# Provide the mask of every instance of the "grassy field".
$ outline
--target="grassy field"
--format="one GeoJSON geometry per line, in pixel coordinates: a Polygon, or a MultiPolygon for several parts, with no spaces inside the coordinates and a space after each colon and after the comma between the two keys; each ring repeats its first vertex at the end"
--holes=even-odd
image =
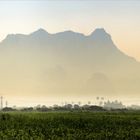
{"type": "Polygon", "coordinates": [[[115,113],[103,112],[93,112],[95,113],[89,112],[71,112],[63,113],[65,112],[37,113],[22,113],[16,112],[18,113],[14,113],[10,112],[12,113],[1,113],[0,116],[0,140],[140,140],[140,113],[138,112],[115,113]]]}

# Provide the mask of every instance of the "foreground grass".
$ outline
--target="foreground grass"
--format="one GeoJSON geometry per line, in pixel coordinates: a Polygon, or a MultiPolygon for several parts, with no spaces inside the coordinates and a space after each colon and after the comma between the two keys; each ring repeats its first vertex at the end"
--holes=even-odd
{"type": "Polygon", "coordinates": [[[1,113],[0,116],[0,140],[140,140],[140,113],[135,112],[127,113],[115,113],[103,112],[99,113],[83,112],[77,112],[57,113],[54,112],[50,113],[1,113]]]}

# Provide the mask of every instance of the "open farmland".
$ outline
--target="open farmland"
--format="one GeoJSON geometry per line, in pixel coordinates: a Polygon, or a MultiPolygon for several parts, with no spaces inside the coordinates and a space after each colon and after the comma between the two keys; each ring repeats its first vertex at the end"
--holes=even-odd
{"type": "Polygon", "coordinates": [[[26,113],[20,112],[15,113],[10,112],[12,113],[1,113],[0,116],[0,140],[95,140],[139,140],[140,138],[140,113],[138,112],[82,112],[61,112],[39,113],[26,113]]]}

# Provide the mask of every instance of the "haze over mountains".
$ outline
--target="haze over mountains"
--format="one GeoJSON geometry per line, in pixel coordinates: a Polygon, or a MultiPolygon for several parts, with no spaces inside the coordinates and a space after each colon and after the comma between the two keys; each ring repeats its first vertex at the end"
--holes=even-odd
{"type": "Polygon", "coordinates": [[[77,98],[81,99],[85,98],[89,99],[96,96],[103,96],[108,98],[113,97],[131,97],[133,96],[137,98],[140,97],[139,93],[140,89],[139,82],[140,84],[140,63],[133,58],[126,55],[117,48],[113,42],[110,35],[102,28],[96,30],[88,36],[78,33],[71,31],[60,32],[55,34],[50,34],[46,31],[44,29],[40,29],[28,35],[18,34],[11,34],[6,37],[0,44],[0,89],[2,93],[7,94],[25,96],[31,95],[36,96],[42,96],[45,98],[57,98],[61,99],[61,97],[77,98]]]}

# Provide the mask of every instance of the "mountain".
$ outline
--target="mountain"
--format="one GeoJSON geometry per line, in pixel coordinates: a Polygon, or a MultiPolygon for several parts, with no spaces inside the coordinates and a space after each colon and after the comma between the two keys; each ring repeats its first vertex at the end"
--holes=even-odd
{"type": "Polygon", "coordinates": [[[78,33],[72,31],[68,31],[60,32],[55,34],[51,34],[44,30],[45,29],[40,29],[28,35],[18,34],[11,34],[6,37],[0,44],[0,75],[1,79],[0,83],[1,87],[1,91],[4,93],[19,94],[35,94],[44,95],[48,97],[51,96],[60,97],[67,96],[76,97],[74,96],[86,98],[84,97],[103,96],[107,97],[116,96],[132,96],[134,95],[139,97],[140,87],[139,85],[140,81],[140,63],[133,58],[125,54],[120,50],[116,46],[113,42],[110,35],[102,28],[94,30],[90,35],[86,36],[84,34],[78,33]]]}

